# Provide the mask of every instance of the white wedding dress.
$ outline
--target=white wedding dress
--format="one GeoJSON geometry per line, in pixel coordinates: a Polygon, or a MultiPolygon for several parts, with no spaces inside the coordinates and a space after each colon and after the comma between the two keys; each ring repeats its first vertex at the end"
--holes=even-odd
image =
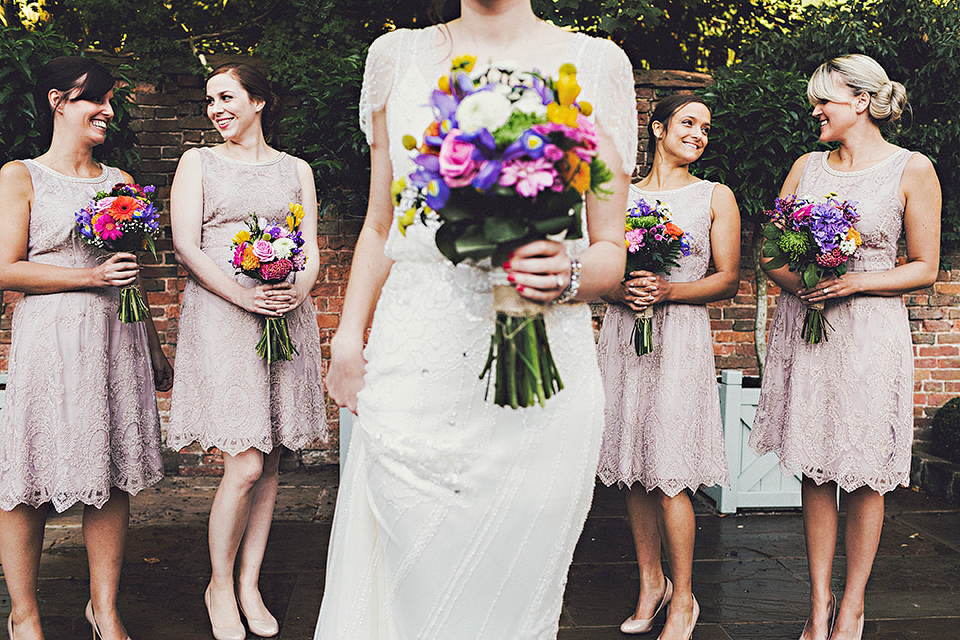
{"type": "MultiPolygon", "coordinates": [[[[567,570],[591,501],[603,423],[603,396],[588,305],[549,306],[546,315],[550,344],[565,388],[542,407],[503,409],[484,399],[487,382],[480,380],[494,323],[488,274],[477,268],[450,264],[435,248],[432,229],[416,223],[402,236],[394,224],[385,251],[395,261],[379,298],[365,355],[368,362],[349,454],[340,488],[326,570],[326,585],[315,638],[324,640],[543,639],[556,637],[567,570]]],[[[399,143],[404,133],[420,137],[432,115],[424,105],[440,74],[437,28],[393,31],[375,41],[368,56],[361,101],[361,124],[371,139],[371,113],[386,105],[390,153],[396,178],[412,170],[408,154],[399,143]]],[[[599,125],[615,140],[626,173],[633,170],[636,153],[636,114],[632,71],[626,56],[613,43],[578,34],[572,37],[568,60],[576,64],[584,98],[592,102],[599,125]]],[[[582,250],[586,241],[570,244],[571,254],[582,250]]]]}

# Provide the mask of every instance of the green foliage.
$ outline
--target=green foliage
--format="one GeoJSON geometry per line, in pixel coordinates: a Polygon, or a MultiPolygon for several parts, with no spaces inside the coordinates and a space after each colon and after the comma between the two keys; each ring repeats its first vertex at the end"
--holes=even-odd
{"type": "Polygon", "coordinates": [[[35,107],[32,93],[35,83],[35,74],[44,63],[57,56],[76,54],[76,47],[51,29],[43,27],[30,31],[16,27],[0,27],[0,115],[0,159],[4,162],[14,159],[30,158],[41,154],[46,148],[41,148],[40,133],[34,126],[35,118],[35,107]]]}
{"type": "Polygon", "coordinates": [[[934,455],[956,463],[960,463],[960,398],[952,398],[939,409],[935,415],[932,424],[931,444],[929,452],[934,455]]]}
{"type": "Polygon", "coordinates": [[[699,93],[713,113],[708,150],[693,168],[700,177],[726,184],[735,192],[743,219],[755,223],[766,221],[763,210],[771,207],[794,160],[803,153],[814,148],[818,137],[815,123],[808,115],[810,108],[806,98],[806,77],[798,72],[777,70],[770,65],[743,64],[733,68],[717,70],[714,83],[699,93]]]}
{"type": "Polygon", "coordinates": [[[784,34],[794,23],[801,0],[729,0],[719,3],[711,3],[700,0],[534,0],[534,7],[538,14],[562,26],[569,26],[603,37],[610,37],[624,48],[636,68],[702,70],[717,69],[738,58],[745,44],[763,33],[784,34]]]}
{"type": "MultiPolygon", "coordinates": [[[[845,53],[864,53],[874,58],[884,67],[891,79],[901,82],[906,86],[913,114],[905,114],[903,127],[890,127],[884,132],[890,140],[902,146],[926,154],[936,165],[944,196],[942,237],[945,249],[960,248],[960,120],[956,113],[956,88],[960,83],[960,0],[858,0],[844,4],[806,7],[799,25],[786,36],[762,35],[743,57],[754,68],[774,68],[806,78],[824,61],[845,53]]],[[[788,116],[780,107],[780,100],[793,102],[794,89],[784,91],[770,105],[781,128],[786,129],[788,116]]],[[[811,145],[793,147],[795,156],[811,149],[811,145]]],[[[797,117],[808,112],[808,108],[796,111],[797,117]]],[[[747,192],[738,192],[738,196],[748,197],[747,192]]],[[[761,138],[767,140],[761,125],[761,138]]]]}
{"type": "MultiPolygon", "coordinates": [[[[81,55],[76,46],[48,25],[41,25],[31,31],[17,26],[0,27],[0,119],[0,161],[35,157],[46,151],[46,143],[36,125],[36,107],[32,94],[35,84],[37,71],[52,58],[65,55],[81,55]]],[[[112,105],[116,114],[109,127],[106,142],[95,150],[97,158],[124,168],[131,168],[137,158],[133,150],[136,141],[135,135],[129,128],[130,111],[129,100],[133,86],[125,73],[128,69],[120,68],[112,73],[123,84],[115,90],[112,105]]]]}

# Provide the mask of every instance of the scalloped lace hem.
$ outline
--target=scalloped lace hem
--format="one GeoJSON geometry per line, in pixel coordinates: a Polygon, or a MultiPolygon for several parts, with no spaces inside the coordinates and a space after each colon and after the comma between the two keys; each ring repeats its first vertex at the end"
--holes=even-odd
{"type": "Polygon", "coordinates": [[[643,487],[648,493],[658,488],[669,497],[674,497],[686,488],[695,493],[699,488],[713,486],[719,484],[729,489],[729,478],[727,474],[718,474],[714,476],[703,475],[695,479],[656,478],[641,474],[635,474],[625,477],[620,474],[606,473],[598,473],[598,478],[608,487],[616,483],[620,489],[625,487],[630,488],[636,483],[643,487]]]}
{"type": "Polygon", "coordinates": [[[168,435],[167,446],[174,450],[179,451],[195,442],[199,443],[204,452],[214,448],[233,456],[250,449],[255,449],[267,455],[276,448],[282,446],[294,451],[301,449],[311,442],[318,439],[327,440],[329,436],[327,430],[321,432],[293,434],[285,436],[277,442],[254,439],[226,440],[215,437],[208,437],[198,434],[188,434],[172,438],[168,435]]]}
{"type": "Polygon", "coordinates": [[[164,475],[161,469],[155,473],[147,475],[137,481],[113,482],[107,487],[83,492],[55,493],[45,489],[39,489],[33,490],[16,497],[8,496],[0,499],[0,510],[10,511],[22,503],[36,509],[45,503],[50,503],[57,513],[61,513],[78,503],[101,509],[109,498],[111,488],[117,488],[133,496],[163,479],[164,475]]]}

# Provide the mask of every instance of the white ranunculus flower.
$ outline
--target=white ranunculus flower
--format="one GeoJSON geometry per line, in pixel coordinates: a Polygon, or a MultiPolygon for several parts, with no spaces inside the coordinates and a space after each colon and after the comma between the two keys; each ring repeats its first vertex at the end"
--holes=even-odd
{"type": "Polygon", "coordinates": [[[667,204],[663,203],[658,203],[657,210],[661,219],[665,222],[672,221],[673,216],[671,208],[667,204]]]}
{"type": "Polygon", "coordinates": [[[541,96],[535,90],[526,90],[514,104],[516,109],[524,113],[539,116],[546,116],[546,107],[542,102],[541,96]]]}
{"type": "Polygon", "coordinates": [[[852,239],[846,239],[840,242],[839,247],[842,253],[846,255],[852,255],[856,250],[857,246],[855,240],[851,238],[852,239]]]}
{"type": "Polygon", "coordinates": [[[460,129],[467,132],[474,132],[483,127],[492,132],[504,125],[510,117],[511,111],[511,103],[505,96],[493,91],[480,91],[464,98],[459,105],[456,112],[456,116],[460,129]]]}
{"type": "Polygon", "coordinates": [[[275,254],[280,259],[286,259],[291,257],[292,251],[296,246],[295,242],[291,238],[282,237],[272,242],[275,254]]]}

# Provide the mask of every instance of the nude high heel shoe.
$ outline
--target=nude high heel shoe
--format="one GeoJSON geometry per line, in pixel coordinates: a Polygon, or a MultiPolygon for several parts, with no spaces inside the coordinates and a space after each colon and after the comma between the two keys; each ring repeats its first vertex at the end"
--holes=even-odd
{"type": "MultiPolygon", "coordinates": [[[[85,609],[85,618],[91,626],[93,640],[104,640],[95,619],[94,612],[92,606],[92,601],[89,599],[85,609]]],[[[126,640],[131,640],[129,636],[127,636],[126,640]]],[[[11,633],[11,640],[12,638],[12,631],[11,633]]]]}
{"type": "MultiPolygon", "coordinates": [[[[700,613],[700,606],[694,595],[693,600],[693,612],[690,626],[687,634],[686,635],[686,640],[692,640],[693,635],[700,613]]],[[[661,636],[656,640],[661,640],[661,636]]]]}
{"type": "Polygon", "coordinates": [[[204,600],[208,613],[208,617],[210,620],[213,636],[215,640],[245,640],[246,636],[246,630],[242,623],[237,627],[225,628],[217,626],[214,622],[211,614],[210,593],[209,584],[204,593],[204,600]]]}
{"type": "Polygon", "coordinates": [[[640,634],[649,632],[652,629],[654,620],[663,608],[671,601],[673,594],[673,584],[665,575],[665,589],[663,597],[654,612],[651,618],[645,619],[636,619],[631,616],[622,623],[620,627],[621,632],[627,634],[640,634]]]}
{"type": "Polygon", "coordinates": [[[252,633],[260,637],[267,638],[276,636],[279,632],[279,627],[277,619],[268,613],[269,617],[268,619],[257,620],[250,617],[244,610],[242,604],[238,602],[241,612],[247,620],[247,626],[252,633]]]}
{"type": "Polygon", "coordinates": [[[9,640],[13,640],[14,638],[12,615],[8,616],[7,623],[7,628],[9,640]]]}
{"type": "MultiPolygon", "coordinates": [[[[835,594],[831,593],[830,612],[828,618],[828,626],[826,639],[828,640],[832,635],[834,625],[836,620],[837,606],[837,599],[835,594]]],[[[810,622],[809,617],[804,625],[801,635],[801,640],[806,632],[810,622]]]]}

